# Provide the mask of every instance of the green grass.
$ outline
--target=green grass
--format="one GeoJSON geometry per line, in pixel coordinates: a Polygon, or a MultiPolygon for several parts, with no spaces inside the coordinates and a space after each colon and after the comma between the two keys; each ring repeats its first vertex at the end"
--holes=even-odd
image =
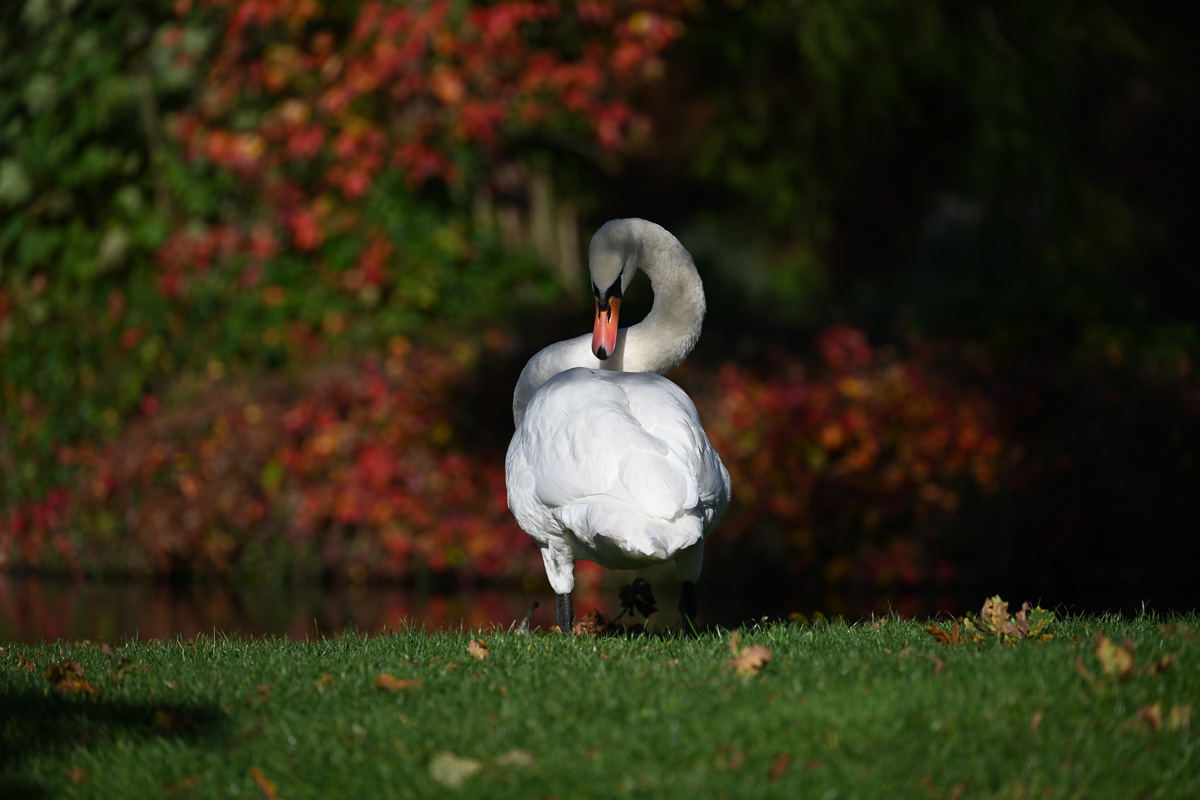
{"type": "Polygon", "coordinates": [[[253,798],[518,797],[1043,798],[1200,797],[1199,719],[1187,721],[1184,706],[1200,712],[1200,616],[1166,618],[1086,617],[1056,622],[1050,642],[937,644],[921,622],[892,618],[853,625],[784,624],[740,630],[740,645],[761,644],[774,655],[759,673],[742,677],[730,665],[729,632],[707,632],[696,638],[584,638],[492,632],[477,634],[490,648],[483,661],[467,652],[471,634],[411,632],[302,641],[217,638],[129,643],[109,649],[89,643],[4,644],[0,658],[0,797],[248,797],[253,798]],[[1094,646],[1097,628],[1117,643],[1131,637],[1137,668],[1125,678],[1108,673],[1094,646]],[[51,686],[45,667],[76,659],[96,693],[51,686]],[[375,685],[382,673],[420,684],[396,691],[375,685]],[[1139,711],[1159,703],[1162,723],[1139,711]]]}

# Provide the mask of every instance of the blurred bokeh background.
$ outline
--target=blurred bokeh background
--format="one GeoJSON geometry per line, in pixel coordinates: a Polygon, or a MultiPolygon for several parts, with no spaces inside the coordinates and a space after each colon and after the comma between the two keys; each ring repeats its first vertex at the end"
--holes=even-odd
{"type": "MultiPolygon", "coordinates": [[[[502,460],[512,429],[511,392],[524,361],[545,344],[591,329],[585,244],[601,222],[636,215],[668,226],[693,253],[710,294],[702,343],[674,377],[692,396],[734,479],[735,502],[708,548],[701,600],[712,621],[801,613],[964,612],[991,594],[1077,611],[1196,608],[1200,427],[1197,145],[1200,140],[1200,8],[1160,2],[963,2],[959,0],[376,1],[372,0],[18,0],[0,11],[0,637],[166,634],[207,628],[295,633],[330,624],[507,624],[549,593],[538,555],[506,511],[502,460]]],[[[615,606],[600,571],[582,568],[579,608],[615,606]]],[[[632,287],[624,318],[634,322],[651,303],[644,278],[632,287]]],[[[670,596],[670,571],[654,584],[670,596]]]]}

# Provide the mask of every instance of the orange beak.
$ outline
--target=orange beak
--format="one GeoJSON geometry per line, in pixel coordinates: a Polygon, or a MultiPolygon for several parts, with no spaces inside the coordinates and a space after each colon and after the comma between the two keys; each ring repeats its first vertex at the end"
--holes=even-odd
{"type": "Polygon", "coordinates": [[[605,360],[613,354],[616,346],[618,330],[618,317],[620,298],[612,297],[607,302],[607,307],[602,310],[598,299],[596,305],[596,315],[592,343],[592,352],[601,360],[605,360]]]}

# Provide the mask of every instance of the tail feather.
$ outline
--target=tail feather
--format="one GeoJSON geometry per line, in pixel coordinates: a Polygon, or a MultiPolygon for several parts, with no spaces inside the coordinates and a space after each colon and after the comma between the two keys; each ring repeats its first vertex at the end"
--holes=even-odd
{"type": "Polygon", "coordinates": [[[628,561],[645,562],[659,562],[671,560],[680,551],[703,539],[702,521],[693,515],[683,515],[679,519],[671,520],[649,517],[637,509],[619,504],[592,502],[576,502],[556,509],[554,513],[564,528],[571,531],[579,545],[590,551],[584,558],[594,558],[600,563],[610,562],[616,564],[628,561]]]}

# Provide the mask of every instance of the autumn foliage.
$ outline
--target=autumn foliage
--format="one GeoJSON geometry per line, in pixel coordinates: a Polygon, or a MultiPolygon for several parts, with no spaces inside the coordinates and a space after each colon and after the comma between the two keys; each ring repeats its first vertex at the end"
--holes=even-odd
{"type": "Polygon", "coordinates": [[[758,373],[731,364],[723,367],[697,401],[713,442],[729,468],[735,488],[735,509],[726,516],[716,539],[755,544],[754,552],[780,552],[797,578],[817,570],[833,585],[847,580],[867,586],[912,586],[951,579],[955,567],[943,557],[949,523],[963,500],[991,493],[1007,471],[1009,456],[995,410],[987,398],[945,380],[918,359],[900,359],[893,351],[873,349],[862,332],[842,325],[826,329],[818,338],[819,363],[788,359],[758,373]]]}
{"type": "MultiPolygon", "coordinates": [[[[305,0],[214,0],[178,3],[180,22],[162,32],[162,42],[181,61],[195,58],[183,33],[194,16],[225,26],[196,102],[174,120],[174,132],[188,157],[239,177],[258,226],[233,239],[243,249],[261,252],[282,242],[301,252],[315,251],[331,236],[356,229],[381,173],[399,173],[413,190],[434,182],[457,192],[489,176],[485,163],[499,161],[514,141],[555,131],[609,152],[648,132],[648,120],[628,102],[628,90],[663,67],[655,60],[681,33],[679,0],[636,3],[528,1],[462,5],[443,0],[390,4],[372,1],[331,5],[305,0]]],[[[182,262],[171,259],[168,273],[182,262]]]]}
{"type": "MultiPolygon", "coordinates": [[[[539,574],[539,556],[507,512],[503,471],[504,437],[463,435],[461,409],[474,403],[505,403],[505,392],[486,393],[473,378],[484,359],[500,357],[486,346],[439,349],[396,339],[386,354],[353,367],[332,368],[302,381],[264,381],[232,391],[220,386],[185,411],[145,418],[108,447],[79,454],[85,478],[75,489],[57,494],[59,506],[24,511],[4,529],[0,549],[27,564],[72,565],[164,574],[183,572],[244,573],[286,566],[352,578],[433,575],[509,580],[539,574]]],[[[937,558],[939,538],[951,535],[952,513],[965,495],[992,490],[1005,471],[1005,446],[986,401],[933,376],[918,363],[875,351],[857,330],[835,326],[820,336],[821,366],[809,369],[799,361],[761,373],[730,364],[714,372],[690,366],[682,375],[733,478],[736,500],[710,543],[717,561],[782,559],[792,575],[831,582],[903,586],[952,578],[952,567],[937,558]]]]}

